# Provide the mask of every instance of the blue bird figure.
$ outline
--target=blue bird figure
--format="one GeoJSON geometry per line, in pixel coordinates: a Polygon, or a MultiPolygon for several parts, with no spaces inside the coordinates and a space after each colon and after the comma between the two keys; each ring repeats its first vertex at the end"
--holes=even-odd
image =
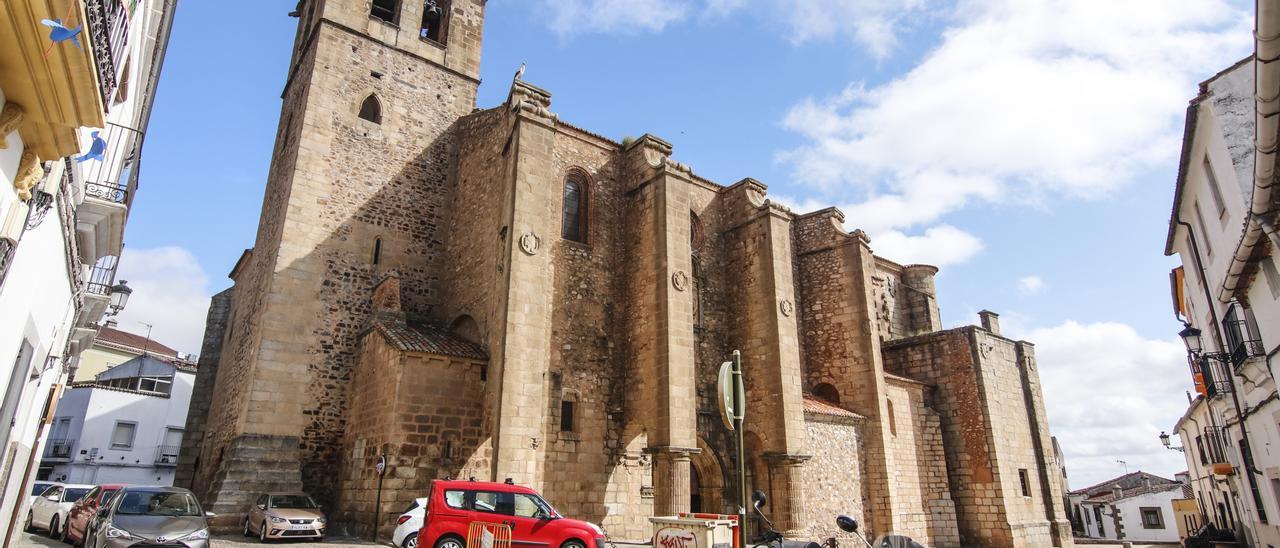
{"type": "Polygon", "coordinates": [[[94,131],[91,133],[92,139],[92,143],[89,151],[75,159],[77,163],[82,163],[91,159],[95,160],[102,161],[106,146],[106,141],[99,137],[100,131],[94,131]]]}
{"type": "Polygon", "coordinates": [[[77,37],[84,27],[81,26],[74,29],[69,29],[63,24],[61,19],[44,19],[40,23],[51,28],[50,34],[50,38],[53,43],[63,42],[70,39],[77,47],[83,49],[77,37]]]}

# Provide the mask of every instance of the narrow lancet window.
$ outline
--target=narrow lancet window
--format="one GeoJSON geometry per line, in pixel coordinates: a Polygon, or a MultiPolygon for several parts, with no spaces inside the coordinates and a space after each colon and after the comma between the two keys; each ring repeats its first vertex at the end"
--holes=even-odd
{"type": "Polygon", "coordinates": [[[449,0],[424,0],[420,33],[420,38],[443,44],[445,40],[446,21],[449,10],[449,0]]]}
{"type": "Polygon", "coordinates": [[[397,19],[399,4],[399,0],[372,0],[370,12],[371,17],[390,23],[395,24],[397,19]]]}
{"type": "Polygon", "coordinates": [[[587,202],[588,198],[585,181],[581,176],[571,175],[566,181],[564,187],[562,225],[562,238],[581,243],[586,243],[587,211],[587,202]]]}
{"type": "Polygon", "coordinates": [[[372,122],[376,124],[381,124],[382,119],[381,112],[381,106],[376,96],[371,94],[364,101],[361,106],[359,114],[359,118],[372,122]]]}

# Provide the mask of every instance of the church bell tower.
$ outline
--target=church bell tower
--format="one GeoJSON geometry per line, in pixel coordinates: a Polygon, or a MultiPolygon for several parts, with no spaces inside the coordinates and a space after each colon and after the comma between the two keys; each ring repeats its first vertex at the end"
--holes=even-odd
{"type": "Polygon", "coordinates": [[[211,402],[205,409],[192,408],[187,434],[194,439],[184,453],[178,473],[216,513],[233,516],[247,507],[251,493],[299,488],[331,504],[337,487],[337,467],[354,456],[339,454],[347,413],[347,387],[356,358],[358,336],[368,324],[373,288],[393,271],[402,280],[404,313],[429,318],[439,303],[439,273],[456,157],[456,121],[475,110],[485,0],[301,0],[293,13],[299,24],[282,99],[281,115],[255,245],[236,266],[226,333],[206,334],[222,340],[211,402]]]}

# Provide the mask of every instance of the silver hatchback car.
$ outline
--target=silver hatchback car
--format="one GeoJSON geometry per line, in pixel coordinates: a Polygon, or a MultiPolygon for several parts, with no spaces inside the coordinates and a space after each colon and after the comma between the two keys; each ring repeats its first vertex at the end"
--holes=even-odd
{"type": "Polygon", "coordinates": [[[208,517],[215,517],[210,513],[205,513],[192,493],[185,489],[160,486],[129,486],[118,491],[108,503],[102,506],[91,524],[84,545],[88,548],[122,548],[138,545],[184,545],[190,548],[209,548],[208,517]]]}

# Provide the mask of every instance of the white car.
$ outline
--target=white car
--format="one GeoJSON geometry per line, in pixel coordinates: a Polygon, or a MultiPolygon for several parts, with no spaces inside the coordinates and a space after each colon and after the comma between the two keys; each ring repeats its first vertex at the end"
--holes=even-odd
{"type": "Polygon", "coordinates": [[[426,508],[429,498],[416,498],[413,503],[397,518],[398,527],[394,530],[392,539],[394,544],[401,548],[417,548],[419,530],[423,527],[426,512],[426,508]]]}
{"type": "Polygon", "coordinates": [[[32,482],[28,504],[28,508],[50,487],[61,484],[57,482],[39,480],[32,482]]]}
{"type": "Polygon", "coordinates": [[[47,530],[51,538],[59,538],[63,527],[65,527],[67,515],[75,502],[93,489],[94,485],[80,485],[72,484],[68,485],[56,484],[45,490],[32,504],[27,516],[26,527],[27,532],[39,529],[47,530]]]}

